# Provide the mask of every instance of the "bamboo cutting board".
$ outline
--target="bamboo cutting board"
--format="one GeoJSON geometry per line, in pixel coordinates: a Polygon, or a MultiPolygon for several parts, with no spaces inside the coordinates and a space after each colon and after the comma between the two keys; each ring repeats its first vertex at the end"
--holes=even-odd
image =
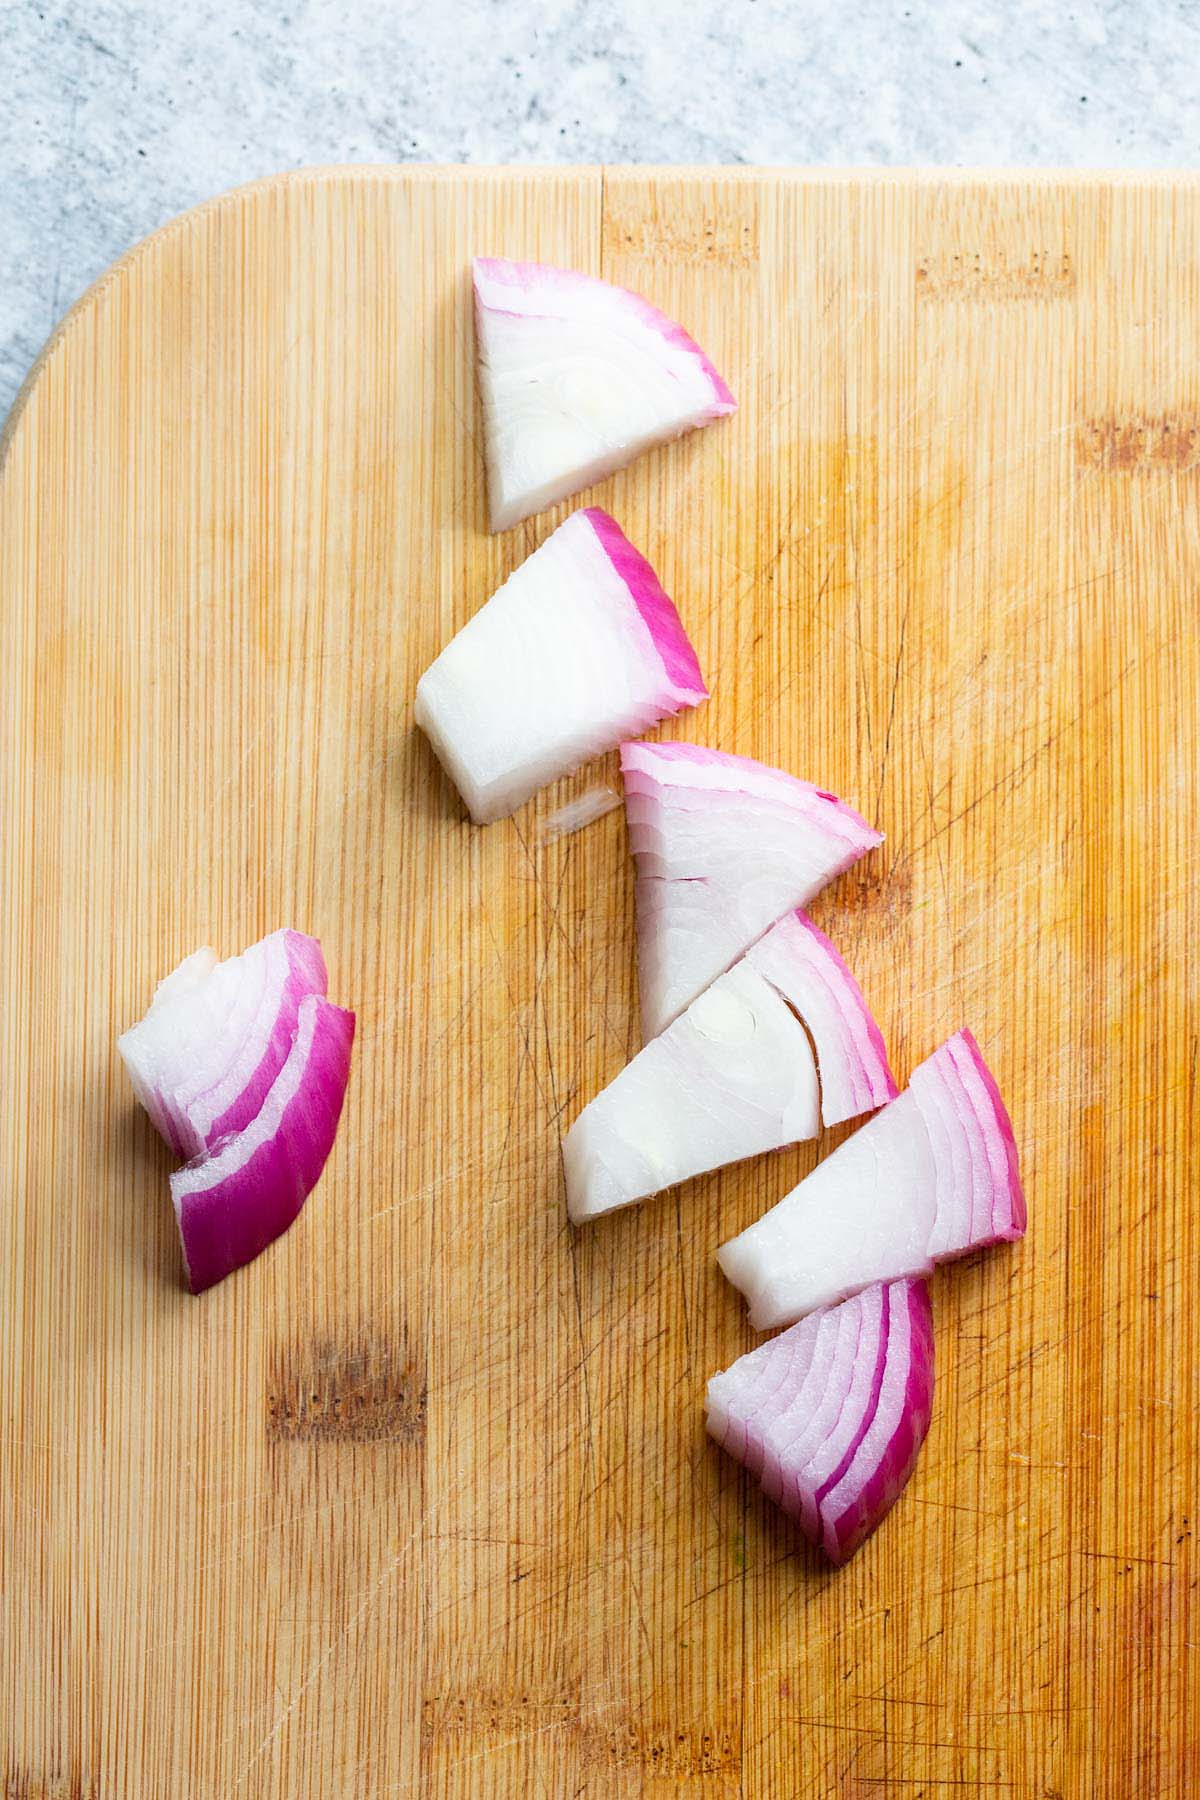
{"type": "Polygon", "coordinates": [[[48,349],[9,427],[1,476],[0,945],[1,1772],[5,1800],[694,1795],[859,1800],[878,1795],[1183,1796],[1197,1793],[1197,1306],[1197,588],[1200,577],[1200,179],[370,169],[273,179],[188,214],[139,248],[88,294],[48,349]],[[576,1233],[566,1226],[557,1147],[564,1125],[636,1047],[632,880],[619,813],[555,842],[541,828],[555,806],[616,773],[614,757],[487,830],[470,827],[411,720],[415,679],[444,642],[568,508],[495,539],[485,533],[467,265],[473,251],[550,260],[634,286],[691,327],[742,401],[735,419],[649,457],[597,489],[676,597],[715,693],[676,733],[778,763],[845,796],[885,828],[888,843],[814,908],[863,981],[902,1077],[954,1027],[972,1025],[1011,1104],[1030,1200],[1028,1241],[938,1275],[936,1419],[911,1485],[875,1540],[841,1573],[823,1567],[701,1429],[704,1380],[754,1341],[712,1254],[815,1162],[811,1146],[717,1175],[576,1233]],[[165,1151],[136,1107],[113,1046],[169,966],[205,941],[225,955],[282,923],[317,933],[360,1030],[346,1116],[327,1174],[285,1241],[200,1301],[181,1291],[165,1151]]]}

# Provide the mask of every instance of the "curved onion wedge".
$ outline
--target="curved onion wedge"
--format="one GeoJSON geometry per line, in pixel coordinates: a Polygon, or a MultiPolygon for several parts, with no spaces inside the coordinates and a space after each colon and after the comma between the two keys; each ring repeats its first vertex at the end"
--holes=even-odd
{"type": "Polygon", "coordinates": [[[625,743],[621,748],[630,842],[637,866],[638,957],[644,1038],[652,1038],[787,911],[805,904],[827,883],[883,840],[858,814],[831,795],[784,773],[746,758],[681,743],[625,743]]]}
{"type": "Polygon", "coordinates": [[[348,1077],[355,1025],[355,1015],[314,994],[301,1000],[295,1039],[254,1121],[170,1177],[190,1291],[199,1293],[257,1256],[292,1223],[321,1174],[336,1133],[348,1077]]]}
{"type": "Polygon", "coordinates": [[[836,1565],[844,1563],[880,1523],[905,1486],[930,1423],[934,1381],[933,1331],[928,1292],[923,1281],[908,1279],[870,1286],[854,1298],[811,1315],[743,1357],[707,1384],[707,1427],[714,1440],[761,1477],[764,1489],[836,1565]]]}
{"type": "Polygon", "coordinates": [[[712,364],[684,330],[639,296],[591,277],[549,266],[478,257],[473,264],[479,381],[483,407],[492,531],[501,531],[624,466],[644,450],[735,411],[736,401],[712,364]]]}
{"type": "Polygon", "coordinates": [[[820,1075],[822,1121],[827,1127],[879,1108],[898,1094],[882,1036],[851,972],[833,944],[799,908],[778,921],[747,953],[746,961],[767,979],[797,1011],[813,1038],[820,1075]]]}
{"type": "Polygon", "coordinates": [[[817,1071],[805,1029],[769,983],[744,961],[712,984],[668,1029],[646,1046],[580,1114],[564,1138],[564,1157],[569,1215],[575,1223],[633,1202],[704,1171],[817,1135],[819,1128],[817,1071]]]}
{"type": "Polygon", "coordinates": [[[327,974],[320,946],[315,939],[285,928],[259,941],[239,955],[218,963],[211,948],[194,952],[159,984],[147,1015],[117,1041],[139,1098],[170,1147],[183,1157],[194,1156],[253,1120],[290,1050],[303,997],[326,992],[327,974]]]}
{"type": "Polygon", "coordinates": [[[760,1330],[782,1325],[878,1281],[927,1273],[934,1263],[1025,1234],[1026,1215],[1011,1124],[1001,1096],[971,1033],[958,1032],[914,1071],[908,1088],[831,1154],[783,1200],[717,1253],[723,1271],[750,1301],[750,1321],[760,1330]]]}
{"type": "Polygon", "coordinates": [[[418,683],[415,715],[478,823],[510,813],[541,786],[612,748],[625,736],[707,698],[707,689],[676,611],[649,564],[606,513],[592,507],[573,514],[527,559],[446,647],[418,683]]]}

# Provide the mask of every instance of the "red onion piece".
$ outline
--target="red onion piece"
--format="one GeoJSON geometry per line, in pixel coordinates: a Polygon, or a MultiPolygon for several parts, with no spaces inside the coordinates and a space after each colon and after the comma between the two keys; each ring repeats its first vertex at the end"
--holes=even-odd
{"type": "Polygon", "coordinates": [[[725,1274],[749,1299],[751,1320],[760,1330],[782,1325],[877,1282],[926,1273],[934,1263],[1025,1234],[1026,1214],[1011,1123],[998,1089],[970,1032],[960,1031],[914,1071],[908,1088],[851,1137],[788,1195],[717,1254],[725,1274]]]}
{"type": "Polygon", "coordinates": [[[605,512],[592,507],[576,512],[533,552],[449,643],[418,683],[414,715],[478,823],[511,813],[539,788],[616,746],[621,739],[708,698],[696,657],[675,609],[650,565],[605,512]]]}
{"type": "Polygon", "coordinates": [[[923,1281],[908,1279],[870,1286],[854,1298],[812,1314],[712,1378],[708,1385],[707,1424],[713,1439],[761,1478],[764,1491],[797,1521],[805,1535],[836,1564],[844,1563],[880,1523],[905,1486],[929,1427],[934,1383],[933,1332],[928,1293],[923,1281]]]}
{"type": "Polygon", "coordinates": [[[804,913],[796,912],[780,921],[730,970],[716,979],[582,1110],[565,1137],[563,1148],[569,1216],[576,1223],[636,1201],[698,1174],[818,1135],[821,1113],[827,1124],[881,1104],[896,1093],[881,1036],[844,961],[804,913]]]}
{"type": "Polygon", "coordinates": [[[828,1127],[881,1107],[898,1094],[882,1035],[851,972],[832,943],[803,910],[797,909],[778,921],[748,952],[746,960],[792,1004],[813,1038],[820,1077],[822,1122],[828,1127]]]}
{"type": "Polygon", "coordinates": [[[141,1101],[170,1147],[183,1157],[195,1156],[253,1120],[289,1052],[296,1031],[299,1006],[306,994],[325,994],[328,976],[318,940],[285,928],[259,941],[238,956],[219,963],[210,949],[195,952],[159,985],[148,1014],[120,1038],[119,1047],[141,1101]]]}
{"type": "Polygon", "coordinates": [[[653,1039],[579,1115],[565,1137],[563,1149],[569,1215],[575,1223],[629,1204],[700,1173],[818,1135],[819,1109],[817,1070],[804,1028],[770,983],[744,961],[719,978],[657,1038],[653,1039]]]}
{"type": "Polygon", "coordinates": [[[623,743],[621,752],[630,843],[637,867],[638,956],[644,1038],[653,1038],[785,913],[808,902],[825,885],[883,839],[855,811],[824,791],[753,760],[682,743],[623,743]]]}
{"type": "Polygon", "coordinates": [[[735,399],[707,357],[681,327],[638,295],[589,276],[549,266],[479,257],[473,264],[480,393],[482,397],[492,531],[501,531],[624,466],[644,450],[735,411],[735,399]]]}
{"type": "Polygon", "coordinates": [[[299,1003],[296,1036],[255,1120],[170,1176],[189,1285],[193,1293],[201,1292],[258,1255],[291,1224],[320,1176],[334,1140],[348,1078],[355,1025],[354,1015],[311,993],[299,1003]]]}
{"type": "Polygon", "coordinates": [[[934,1380],[934,1351],[932,1317],[926,1283],[907,1280],[890,1284],[886,1357],[875,1410],[837,1483],[829,1483],[821,1496],[822,1546],[835,1563],[844,1563],[870,1534],[897,1499],[911,1473],[930,1424],[934,1380]]]}

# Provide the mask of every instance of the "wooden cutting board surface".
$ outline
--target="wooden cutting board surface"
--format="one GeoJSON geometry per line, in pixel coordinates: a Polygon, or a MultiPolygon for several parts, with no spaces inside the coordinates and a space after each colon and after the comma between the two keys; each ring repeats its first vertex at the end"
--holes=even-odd
{"type": "Polygon", "coordinates": [[[861,1800],[878,1795],[1180,1796],[1197,1794],[1198,1174],[1196,1148],[1200,510],[1200,178],[363,169],[282,177],[211,203],[148,240],[88,294],[50,345],[9,428],[0,480],[0,968],[0,1647],[0,1779],[5,1800],[694,1795],[861,1800]],[[687,324],[732,383],[741,411],[596,488],[675,595],[715,694],[674,732],[781,764],[860,805],[888,842],[815,907],[874,1001],[900,1077],[958,1025],[974,1028],[1010,1102],[1028,1186],[1028,1241],[938,1275],[936,1418],[912,1484],[874,1541],[841,1573],[824,1568],[701,1428],[704,1380],[754,1341],[712,1254],[814,1164],[811,1146],[714,1176],[575,1233],[564,1220],[559,1134],[636,1046],[632,878],[620,813],[555,842],[541,828],[562,800],[617,776],[613,757],[489,829],[472,828],[411,721],[415,679],[448,637],[569,509],[487,536],[467,277],[474,251],[550,260],[634,286],[687,324]],[[344,1123],[325,1177],[285,1241],[200,1301],[182,1292],[164,1149],[136,1108],[114,1046],[169,966],[205,941],[227,954],[283,923],[316,933],[360,1032],[344,1123]]]}

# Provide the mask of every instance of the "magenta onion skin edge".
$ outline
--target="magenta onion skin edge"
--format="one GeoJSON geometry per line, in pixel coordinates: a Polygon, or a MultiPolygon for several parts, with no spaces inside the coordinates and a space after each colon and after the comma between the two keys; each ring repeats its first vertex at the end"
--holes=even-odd
{"type": "MultiPolygon", "coordinates": [[[[737,401],[709,357],[682,326],[641,295],[630,289],[554,265],[532,263],[500,258],[475,257],[472,270],[489,279],[525,293],[586,286],[604,290],[659,335],[695,357],[712,390],[711,417],[724,417],[736,410],[737,401]]],[[[475,282],[476,314],[504,310],[485,300],[475,282]]],[[[526,317],[537,316],[536,309],[514,308],[514,316],[526,317]]]]}
{"type": "Polygon", "coordinates": [[[342,1109],[355,1030],[355,1015],[319,996],[310,994],[300,1004],[296,1039],[255,1121],[170,1177],[189,1289],[197,1295],[256,1257],[290,1226],[319,1178],[333,1144],[342,1109]]]}
{"type": "MultiPolygon", "coordinates": [[[[290,930],[283,936],[288,969],[277,996],[274,1017],[262,1043],[257,1063],[246,1075],[239,1091],[230,1095],[220,1114],[209,1122],[204,1115],[212,1109],[212,1094],[220,1093],[223,1101],[233,1073],[232,1069],[209,1093],[200,1095],[187,1107],[188,1121],[202,1138],[205,1151],[252,1123],[258,1115],[275,1080],[286,1061],[296,1034],[300,1005],[308,994],[326,995],[328,974],[318,940],[290,930]]],[[[193,1154],[200,1154],[200,1145],[193,1147],[193,1154]]]]}
{"type": "Polygon", "coordinates": [[[867,1472],[859,1492],[845,1503],[835,1520],[824,1514],[821,1546],[834,1564],[843,1565],[875,1530],[898,1499],[910,1477],[931,1423],[934,1383],[934,1341],[932,1315],[927,1284],[920,1279],[889,1284],[890,1306],[907,1308],[908,1341],[905,1391],[897,1423],[873,1469],[867,1472]]]}
{"type": "Polygon", "coordinates": [[[1004,1148],[1006,1161],[1010,1222],[1000,1241],[1015,1241],[1023,1237],[1027,1229],[1027,1209],[1019,1168],[1018,1150],[1010,1115],[995,1078],[984,1058],[978,1043],[970,1029],[964,1026],[956,1036],[973,1061],[991,1104],[993,1120],[999,1131],[1004,1148]]]}
{"type": "Polygon", "coordinates": [[[611,515],[598,507],[582,509],[612,566],[624,584],[650,636],[669,684],[663,703],[672,713],[701,703],[710,697],[694,648],[686,634],[678,612],[647,558],[635,547],[611,515]]]}
{"type": "Polygon", "coordinates": [[[880,1524],[908,1481],[929,1428],[934,1384],[933,1328],[928,1289],[923,1280],[907,1279],[875,1285],[850,1299],[806,1317],[774,1340],[778,1354],[763,1358],[764,1345],[749,1353],[709,1384],[708,1430],[718,1444],[759,1478],[765,1494],[795,1521],[804,1535],[836,1565],[846,1562],[880,1524]],[[852,1327],[855,1346],[850,1372],[839,1377],[837,1356],[823,1358],[823,1392],[812,1393],[812,1377],[820,1359],[805,1356],[802,1348],[816,1347],[809,1335],[819,1319],[819,1331],[842,1320],[852,1327]],[[780,1384],[793,1392],[781,1400],[780,1384]],[[802,1355],[787,1354],[793,1344],[802,1355]]]}
{"type": "Polygon", "coordinates": [[[828,1127],[880,1108],[899,1092],[892,1074],[882,1033],[842,955],[801,907],[780,918],[747,952],[748,961],[775,987],[803,1021],[813,1041],[820,1073],[822,1122],[828,1127]]]}

